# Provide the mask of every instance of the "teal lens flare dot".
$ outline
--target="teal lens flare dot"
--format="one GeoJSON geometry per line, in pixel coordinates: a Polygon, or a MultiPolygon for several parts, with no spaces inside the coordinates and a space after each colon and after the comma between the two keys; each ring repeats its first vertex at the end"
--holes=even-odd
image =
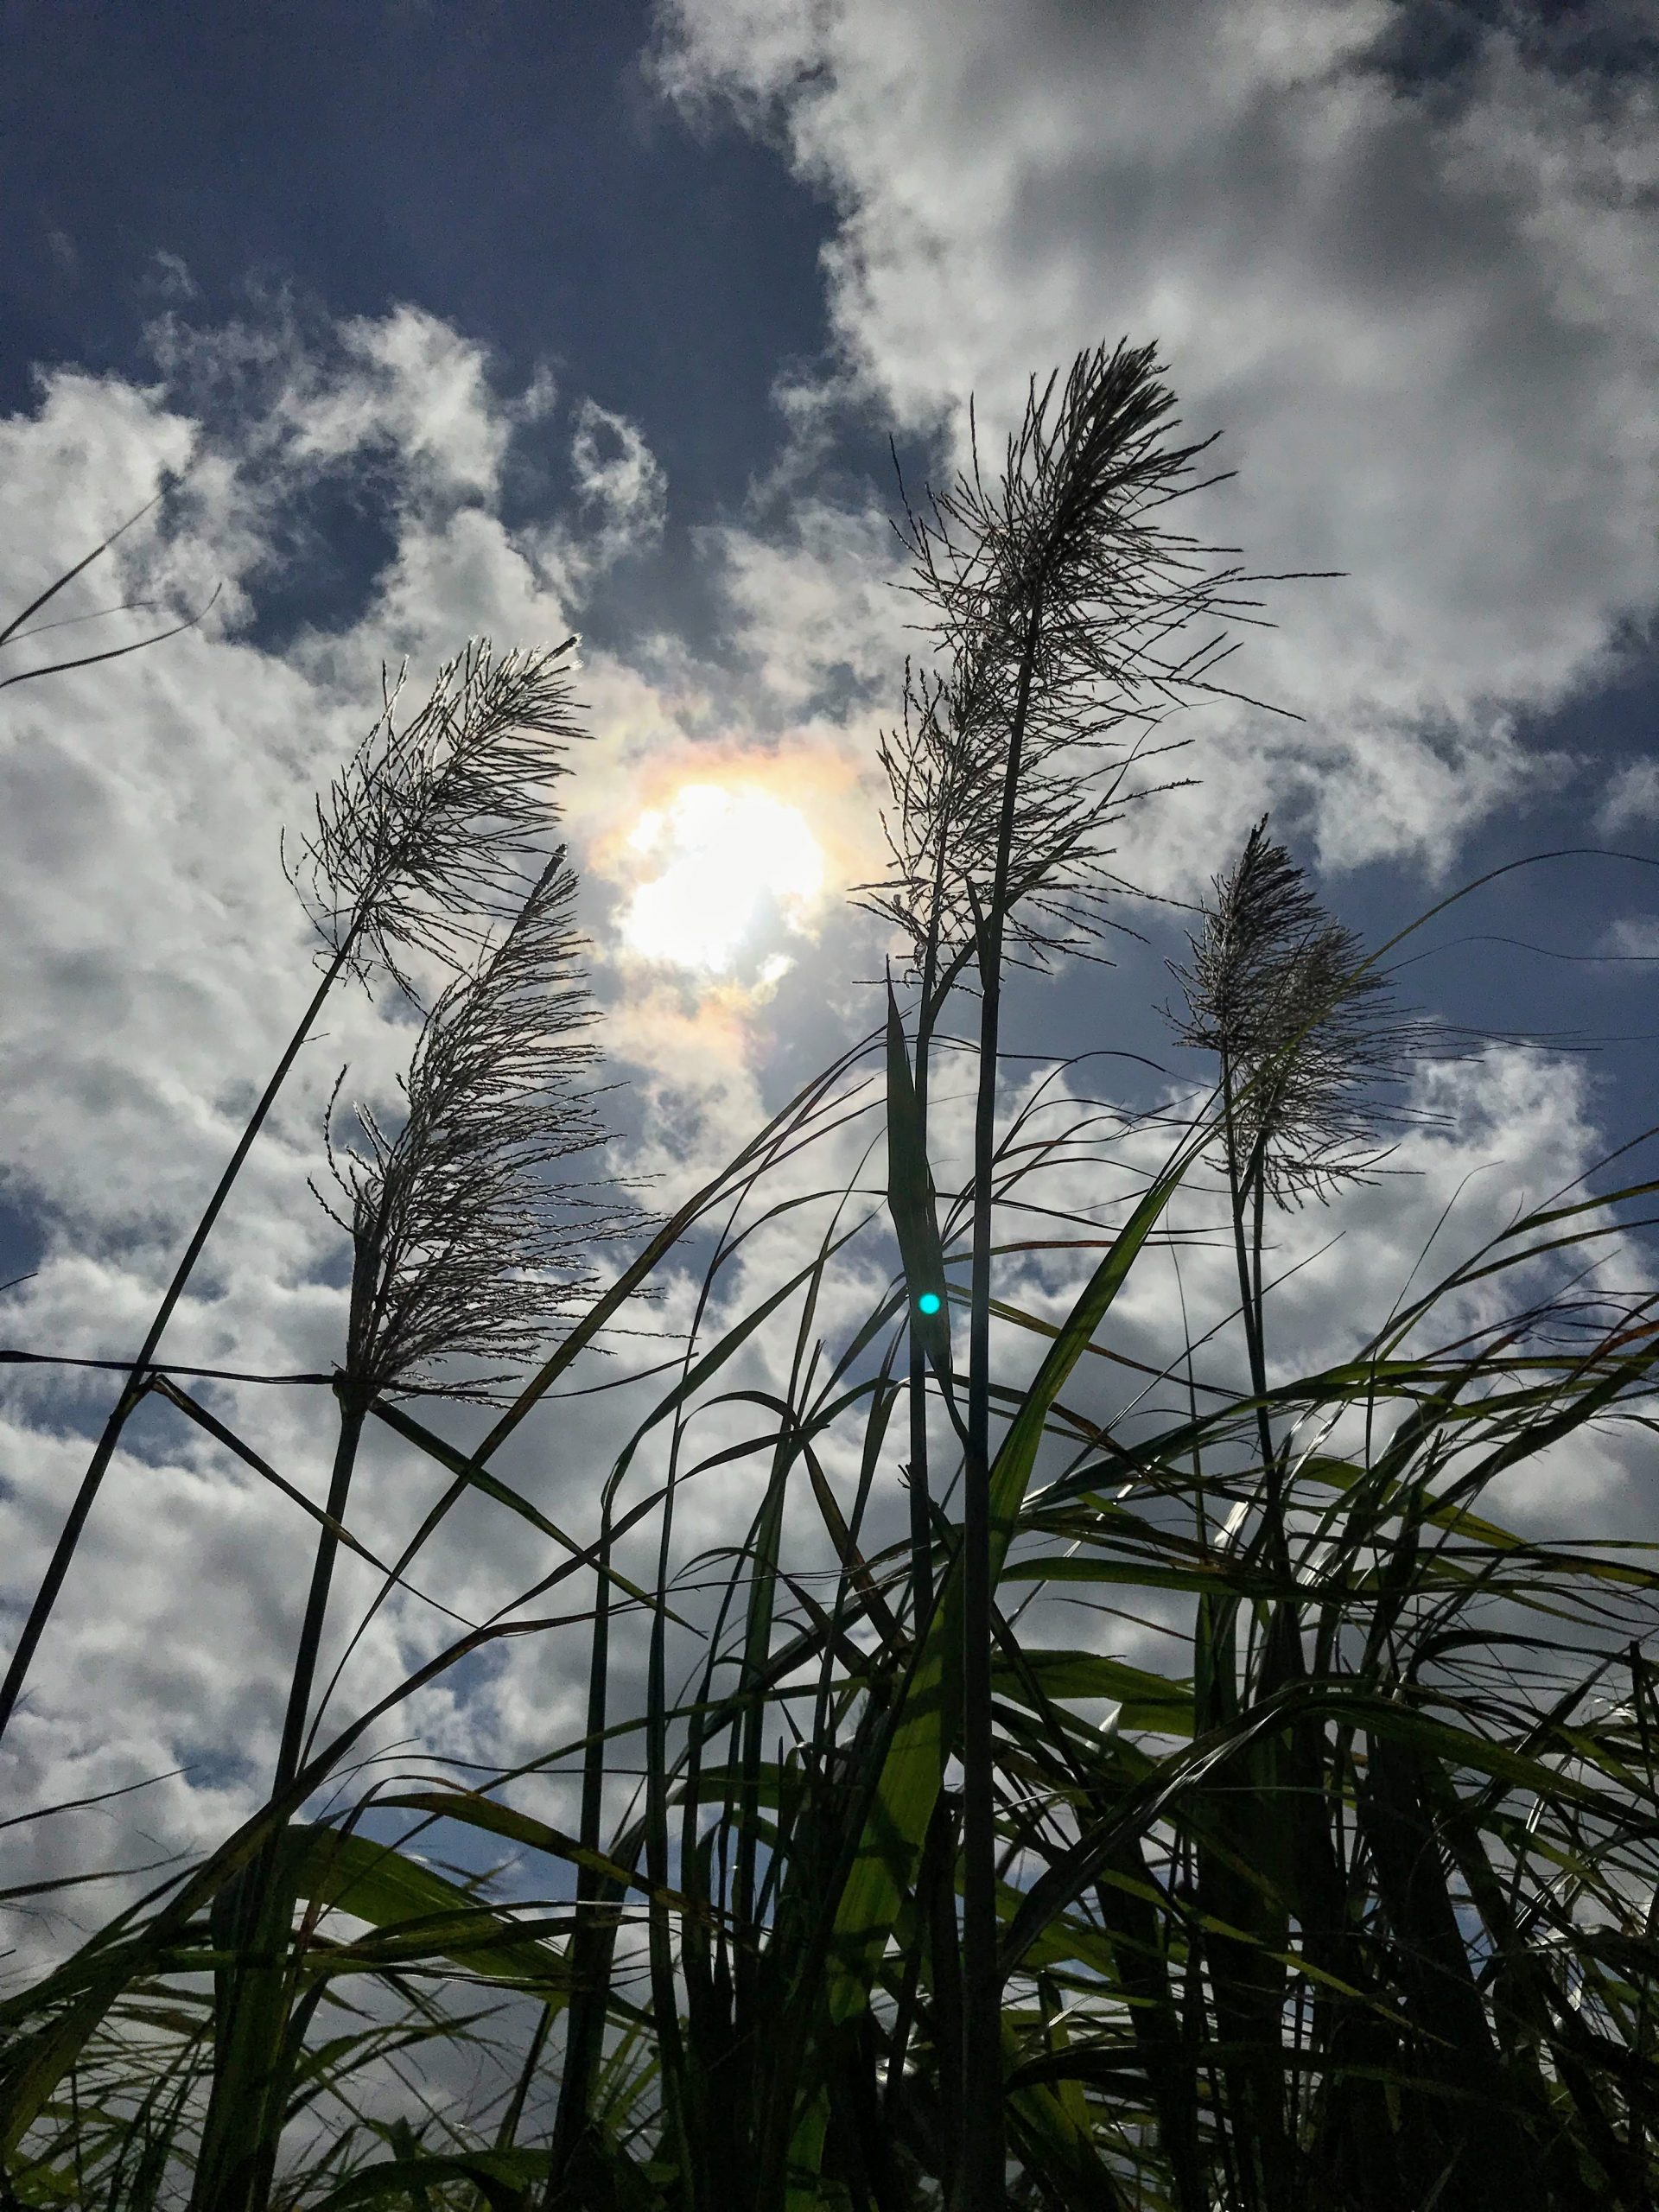
{"type": "Polygon", "coordinates": [[[931,1316],[941,1311],[942,1300],[939,1295],[930,1291],[919,1294],[916,1301],[918,1309],[922,1314],[931,1316]]]}

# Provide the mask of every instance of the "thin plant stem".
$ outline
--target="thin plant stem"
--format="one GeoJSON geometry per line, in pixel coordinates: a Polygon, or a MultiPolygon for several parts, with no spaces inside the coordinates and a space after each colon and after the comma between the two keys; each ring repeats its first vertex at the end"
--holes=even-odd
{"type": "MultiPolygon", "coordinates": [[[[34,632],[23,630],[31,617],[52,601],[167,496],[170,485],[164,482],[162,489],[89,553],[59,576],[0,630],[0,650],[13,643],[21,643],[58,624],[39,625],[34,632]]],[[[166,629],[118,646],[0,677],[0,689],[128,656],[196,626],[216,601],[223,587],[216,585],[207,601],[197,613],[166,629]]],[[[112,613],[138,611],[155,603],[137,601],[106,611],[112,613]]],[[[103,619],[97,614],[70,619],[79,620],[103,619]]]]}
{"type": "Polygon", "coordinates": [[[962,2151],[955,2199],[957,2212],[997,2212],[1004,2200],[1000,1974],[998,1968],[992,1704],[992,1622],[989,1420],[991,1258],[1002,935],[1022,749],[1043,607],[1039,594],[1030,607],[1009,736],[993,880],[980,931],[981,1018],[975,1157],[968,1423],[963,1520],[963,1712],[962,2151]]]}
{"type": "Polygon", "coordinates": [[[1262,1212],[1259,1199],[1262,1188],[1261,1164],[1253,1158],[1241,1174],[1233,1069],[1229,1057],[1223,1055],[1224,1147],[1229,1189],[1232,1236],[1251,1389],[1255,1402],[1255,1418],[1262,1462],[1263,1478],[1271,1497],[1276,1456],[1266,1400],[1267,1390],[1260,1255],[1262,1212]],[[1256,1263],[1253,1270],[1245,1224],[1253,1190],[1255,1193],[1256,1263]]]}
{"type": "MultiPolygon", "coordinates": [[[[339,1541],[334,1527],[320,1529],[308,1594],[295,1660],[272,1793],[278,1797],[289,1787],[302,1762],[306,1728],[339,1541]]],[[[342,1389],[340,1417],[326,1512],[336,1527],[343,1522],[369,1403],[362,1390],[347,1385],[342,1389]]]]}
{"type": "MultiPolygon", "coordinates": [[[[932,1537],[929,1470],[927,1387],[928,1363],[925,1349],[912,1329],[910,1335],[908,1389],[909,1441],[908,1489],[914,1633],[920,1637],[933,1603],[931,1566],[932,1537]]],[[[924,963],[915,1051],[915,1090],[918,1135],[924,1161],[927,1160],[928,1081],[938,958],[937,902],[924,963]]]]}
{"type": "Polygon", "coordinates": [[[579,1839],[588,1862],[578,1866],[575,1887],[576,1925],[570,1948],[575,1983],[569,2011],[565,2049],[543,2212],[563,2203],[566,2182],[580,2178],[580,2164],[592,2127],[590,2102],[605,2031],[613,1917],[602,1910],[606,1885],[591,1863],[601,1844],[611,1593],[608,1572],[612,1540],[612,1505],[608,1493],[603,1502],[589,1649],[589,1681],[579,1839]]]}
{"type": "MultiPolygon", "coordinates": [[[[193,2212],[262,2212],[268,2201],[282,2126],[281,2113],[265,2098],[257,2126],[245,2115],[248,2075],[277,2075],[294,2039],[285,2026],[292,1992],[274,2003],[264,1987],[276,1965],[286,1973],[291,1906],[280,1885],[285,1821],[274,1825],[239,1879],[225,1933],[232,1962],[217,1970],[215,2059],[203,2134],[205,2157],[197,2168],[193,2212]],[[279,1962],[269,1955],[280,1945],[283,1956],[279,1962]],[[250,2044],[258,2056],[249,2064],[250,2044]]],[[[369,1402],[361,1388],[341,1387],[340,1423],[326,1510],[334,1526],[321,1529],[297,1646],[270,1802],[275,1806],[292,1791],[304,1760],[306,1728],[339,1539],[369,1402]]]]}

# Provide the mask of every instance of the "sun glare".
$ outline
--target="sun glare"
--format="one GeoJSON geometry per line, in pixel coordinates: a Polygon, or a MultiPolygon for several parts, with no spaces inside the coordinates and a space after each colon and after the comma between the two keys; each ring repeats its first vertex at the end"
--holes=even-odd
{"type": "MultiPolygon", "coordinates": [[[[626,842],[642,875],[621,919],[623,939],[637,955],[716,975],[728,973],[771,910],[790,925],[800,926],[823,889],[826,868],[823,851],[799,809],[753,785],[687,783],[666,804],[641,816],[626,842]]],[[[774,979],[788,963],[773,956],[766,964],[766,980],[774,979]]]]}

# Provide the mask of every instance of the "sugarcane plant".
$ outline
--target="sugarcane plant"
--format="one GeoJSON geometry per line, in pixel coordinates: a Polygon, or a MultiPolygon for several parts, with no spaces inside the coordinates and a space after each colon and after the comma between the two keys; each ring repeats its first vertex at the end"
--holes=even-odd
{"type": "MultiPolygon", "coordinates": [[[[1193,461],[1214,440],[1177,448],[1166,436],[1175,400],[1158,380],[1154,347],[1082,353],[1065,381],[1033,386],[998,480],[986,483],[974,435],[969,468],[908,519],[915,592],[928,610],[943,672],[923,677],[907,704],[904,739],[883,752],[894,801],[888,841],[899,868],[871,902],[906,931],[921,992],[916,1046],[916,1141],[925,1164],[927,1054],[940,1007],[958,977],[969,973],[979,995],[959,1611],[963,1783],[963,2035],[959,2178],[951,2200],[964,2212],[985,2212],[1002,2198],[1001,2101],[991,1736],[992,1591],[999,1535],[992,1529],[990,1417],[991,1271],[1001,1008],[1005,957],[1015,949],[1040,959],[1090,949],[1116,884],[1106,838],[1128,806],[1152,795],[1141,771],[1163,750],[1154,738],[1173,705],[1224,690],[1210,673],[1230,649],[1211,639],[1177,658],[1171,649],[1193,620],[1246,604],[1227,595],[1242,572],[1205,573],[1196,544],[1153,518],[1192,485],[1193,461]]],[[[911,1485],[918,1525],[927,1510],[925,1371],[916,1357],[927,1332],[912,1319],[911,1485]]],[[[912,1268],[912,1313],[938,1312],[943,1288],[919,1252],[912,1268]]]]}
{"type": "Polygon", "coordinates": [[[321,977],[248,1118],[175,1268],[99,1436],[0,1684],[0,1738],[3,1737],[96,1500],[128,1423],[153,1387],[162,1341],[246,1161],[335,988],[347,976],[370,982],[378,967],[404,988],[410,956],[452,957],[511,894],[517,868],[548,817],[548,784],[566,771],[562,754],[576,731],[564,665],[575,638],[548,652],[496,658],[480,640],[441,671],[429,698],[413,717],[397,720],[404,676],[383,683],[383,710],[358,751],[316,810],[314,834],[306,837],[294,880],[311,905],[320,938],[321,977]]]}
{"type": "Polygon", "coordinates": [[[893,932],[880,1018],[665,1219],[644,1216],[607,1166],[592,1011],[548,786],[577,729],[562,657],[468,648],[407,725],[394,701],[320,805],[292,869],[319,932],[324,982],[397,993],[415,1043],[394,1104],[330,1103],[315,1187],[335,1220],[349,1279],[323,1504],[157,1355],[188,1267],[119,1388],[170,1410],[314,1524],[276,1764],[246,1821],[0,2001],[0,2173],[12,2204],[718,2212],[1575,2212],[1653,2201],[1659,1849],[1654,1547],[1528,1524],[1516,1489],[1648,1446],[1657,1338],[1642,1239],[1656,1185],[1599,1170],[1460,1249],[1455,1211],[1384,1314],[1336,1313],[1341,1351],[1305,1372],[1279,1316],[1319,1217],[1397,1189],[1435,1109],[1434,1060],[1475,1047],[1398,1006],[1387,961],[1337,920],[1264,820],[1199,903],[1166,1010],[1180,1063],[1141,1106],[1085,1097],[1077,1056],[1015,1084],[1001,1047],[1002,992],[1020,966],[1099,959],[1135,913],[1111,855],[1116,824],[1171,784],[1165,715],[1217,693],[1221,639],[1180,643],[1187,622],[1249,613],[1243,574],[1157,519],[1193,474],[1151,349],[1116,347],[1031,391],[1001,463],[905,511],[922,638],[883,752],[888,868],[855,895],[893,932]],[[390,1725],[480,1654],[528,1645],[583,1691],[582,1719],[506,1770],[388,1745],[390,1725]],[[369,1691],[365,1629],[394,1597],[448,1611],[435,1541],[461,1504],[507,1516],[530,1560],[519,1595],[369,1691]],[[353,1480],[368,1434],[445,1483],[391,1559],[365,1542],[353,1480]],[[594,1355],[652,1288],[668,1293],[648,1349],[599,1380],[594,1355]],[[552,1416],[567,1389],[613,1391],[597,1467],[552,1416]],[[342,1553],[374,1580],[350,1630],[337,1616],[342,1553]],[[543,1471],[509,1482],[498,1464],[514,1437],[541,1440],[543,1471]],[[972,1107],[958,1117],[940,1072],[968,1052],[972,1107]]]}

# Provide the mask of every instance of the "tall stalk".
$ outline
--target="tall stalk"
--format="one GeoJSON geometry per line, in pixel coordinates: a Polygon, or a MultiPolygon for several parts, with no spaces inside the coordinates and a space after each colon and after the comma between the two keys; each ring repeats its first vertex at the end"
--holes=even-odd
{"type": "Polygon", "coordinates": [[[1001,814],[979,957],[982,1001],[974,1165],[969,1386],[963,1518],[963,1653],[962,2160],[957,2200],[962,2212],[993,2212],[1002,2202],[1004,2153],[1001,2044],[1001,1985],[998,1974],[992,1678],[993,1605],[989,1424],[991,1257],[1003,928],[1027,722],[1043,612],[1040,590],[1033,596],[1009,728],[1001,814]]]}
{"type": "MultiPolygon", "coordinates": [[[[987,486],[975,449],[969,472],[908,519],[917,594],[931,610],[945,668],[906,683],[905,725],[883,747],[893,803],[887,823],[893,873],[863,897],[908,938],[922,993],[918,1052],[946,995],[971,963],[980,991],[962,1560],[963,1949],[962,2149],[952,2200],[958,2212],[988,2212],[1002,2202],[1002,2096],[995,1887],[995,1750],[990,1695],[995,1543],[990,1491],[990,1271],[1002,969],[1011,944],[1037,961],[1084,947],[1099,933],[1112,887],[1103,838],[1129,798],[1135,765],[1154,756],[1145,740],[1183,690],[1203,692],[1213,645],[1180,662],[1163,658],[1162,643],[1193,616],[1226,605],[1217,588],[1239,572],[1191,580],[1192,541],[1160,531],[1142,517],[1179,494],[1201,445],[1166,446],[1159,430],[1174,402],[1154,379],[1154,348],[1082,353],[1061,391],[1033,384],[997,484],[987,486]]],[[[912,1469],[923,1461],[924,1374],[912,1344],[912,1469]]],[[[912,1491],[912,1575],[918,1592],[924,1498],[912,1491]]]]}
{"type": "MultiPolygon", "coordinates": [[[[929,1358],[922,1333],[913,1326],[909,1330],[907,1394],[909,1441],[907,1490],[912,1566],[912,1613],[915,1634],[919,1640],[931,1611],[934,1593],[931,1561],[934,1539],[929,1466],[928,1405],[929,1358]]],[[[914,1088],[917,1136],[924,1165],[928,1161],[928,1108],[932,1037],[938,998],[938,887],[936,880],[934,910],[929,924],[921,969],[914,1057],[914,1088]]]]}
{"type": "Polygon", "coordinates": [[[1377,974],[1355,935],[1325,914],[1283,847],[1268,840],[1266,817],[1252,829],[1237,861],[1218,877],[1185,964],[1170,963],[1185,995],[1185,1013],[1170,1016],[1181,1039],[1215,1055],[1222,1105],[1222,1151],[1243,1331],[1261,1457],[1264,1535],[1278,1564],[1283,1565],[1282,1469],[1265,1400],[1268,1388],[1263,1262],[1267,1198],[1282,1208],[1371,1178],[1385,1159],[1384,1129],[1409,1119],[1391,1099],[1418,1056],[1447,1041],[1435,1025],[1397,1013],[1387,979],[1377,974]]]}
{"type": "MultiPolygon", "coordinates": [[[[302,1763],[309,1712],[339,1541],[333,1526],[321,1529],[296,1649],[271,1792],[274,1800],[289,1789],[302,1763]]],[[[344,1525],[352,1483],[371,1400],[361,1383],[342,1382],[339,1389],[340,1414],[335,1450],[325,1510],[332,1524],[344,1525]]]]}
{"type": "MultiPolygon", "coordinates": [[[[269,2199],[295,2057],[289,1955],[293,1897],[281,1879],[285,1839],[278,1827],[222,1900],[218,1937],[230,1961],[216,1972],[215,2067],[191,2202],[200,2212],[260,2212],[269,2199]]],[[[326,1509],[331,1525],[321,1529],[293,1667],[270,1796],[273,1803],[290,1791],[303,1763],[305,1737],[339,1540],[372,1394],[344,1379],[337,1388],[340,1414],[326,1509]]]]}
{"type": "Polygon", "coordinates": [[[551,2143],[543,2212],[569,2202],[565,2190],[583,2185],[583,2159],[592,2154],[590,2100],[604,2038],[609,1987],[609,1966],[615,1937],[615,1920],[602,1910],[607,1885],[594,1863],[601,1851],[610,1625],[611,1500],[608,1492],[601,1502],[601,1531],[595,1575],[594,1608],[588,1651],[588,1686],[579,1839],[584,1859],[575,1872],[575,1925],[570,1944],[574,1986],[568,2011],[563,2060],[551,2143]]]}
{"type": "MultiPolygon", "coordinates": [[[[333,1574],[365,1424],[373,1403],[420,1379],[427,1390],[487,1400],[494,1376],[452,1372],[453,1363],[527,1364],[545,1345],[563,1311],[595,1288],[588,1262],[593,1243],[632,1225],[633,1215],[605,1197],[606,1185],[553,1179],[571,1158],[607,1141],[581,1077],[595,1055],[576,1035],[593,1021],[573,918],[576,885],[561,849],[550,858],[509,928],[436,998],[423,1023],[404,1085],[403,1126],[390,1133],[369,1108],[357,1108],[355,1141],[341,1150],[325,1128],[335,1196],[322,1202],[352,1236],[353,1264],[345,1357],[336,1387],[340,1417],[329,1488],[289,1684],[270,1802],[287,1798],[302,1769],[333,1574]]],[[[296,2057],[283,1834],[277,1827],[241,1878],[218,1984],[214,2071],[193,2202],[200,2212],[260,2212],[268,2196],[283,2119],[281,2086],[296,2057]]]]}
{"type": "Polygon", "coordinates": [[[1223,1102],[1223,1150],[1229,1198],[1229,1213],[1249,1376],[1253,1396],[1263,1476],[1265,1508],[1270,1525],[1276,1521],[1276,1453],[1268,1406],[1264,1307],[1262,1293],[1262,1259],[1266,1163],[1261,1141],[1250,1143],[1246,1159],[1242,1160],[1239,1104],[1233,1052],[1230,1047],[1220,1053],[1220,1077],[1223,1102]]]}

